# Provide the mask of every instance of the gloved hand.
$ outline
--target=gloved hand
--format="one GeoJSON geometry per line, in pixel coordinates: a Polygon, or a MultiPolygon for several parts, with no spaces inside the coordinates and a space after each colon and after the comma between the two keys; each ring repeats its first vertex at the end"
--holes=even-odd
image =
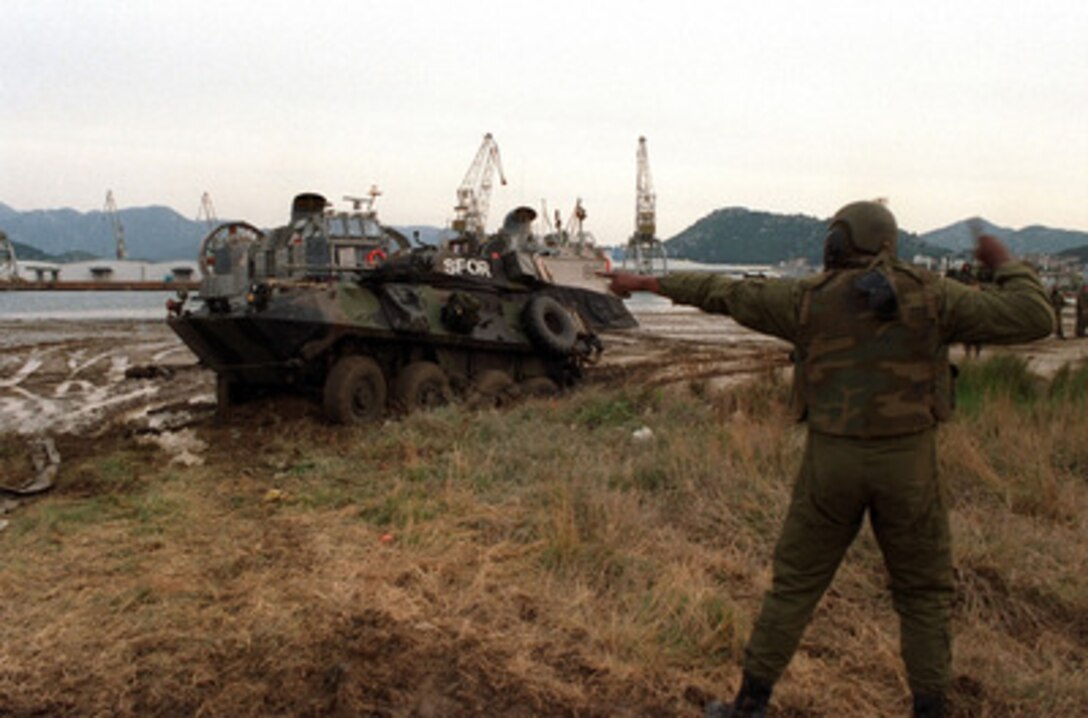
{"type": "Polygon", "coordinates": [[[991,270],[994,270],[1012,259],[1007,247],[999,240],[991,235],[983,234],[978,236],[975,252],[975,257],[991,270]]]}
{"type": "Polygon", "coordinates": [[[596,275],[610,280],[609,290],[621,298],[629,297],[631,292],[644,291],[658,293],[660,287],[656,277],[635,274],[624,272],[598,272],[596,275]]]}

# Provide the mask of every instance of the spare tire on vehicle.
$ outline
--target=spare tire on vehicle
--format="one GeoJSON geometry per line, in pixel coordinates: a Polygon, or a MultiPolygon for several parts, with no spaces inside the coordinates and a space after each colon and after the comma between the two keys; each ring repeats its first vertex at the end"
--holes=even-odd
{"type": "Polygon", "coordinates": [[[560,356],[569,354],[574,347],[578,337],[578,329],[572,314],[560,303],[550,296],[542,295],[533,298],[526,306],[523,312],[523,320],[526,332],[533,343],[543,351],[560,356]]]}

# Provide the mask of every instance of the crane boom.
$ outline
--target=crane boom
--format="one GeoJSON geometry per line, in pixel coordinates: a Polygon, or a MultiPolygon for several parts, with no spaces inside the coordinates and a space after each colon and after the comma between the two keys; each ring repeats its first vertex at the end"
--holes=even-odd
{"type": "Polygon", "coordinates": [[[497,144],[491,134],[487,133],[457,192],[457,202],[453,224],[453,229],[464,234],[470,234],[482,237],[484,233],[492,188],[492,175],[497,169],[501,185],[506,184],[497,144]]]}
{"type": "Polygon", "coordinates": [[[636,234],[648,237],[654,237],[656,233],[656,198],[653,189],[646,145],[646,137],[640,136],[638,143],[637,161],[636,216],[635,220],[636,234]]]}

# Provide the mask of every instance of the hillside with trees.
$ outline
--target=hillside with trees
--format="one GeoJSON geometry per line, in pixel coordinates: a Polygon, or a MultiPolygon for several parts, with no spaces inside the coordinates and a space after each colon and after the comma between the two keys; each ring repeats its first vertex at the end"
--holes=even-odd
{"type": "MultiPolygon", "coordinates": [[[[1088,248],[1088,232],[1052,228],[1040,225],[1033,225],[1019,229],[1000,226],[981,218],[973,218],[988,232],[1002,239],[1015,255],[1050,254],[1060,254],[1072,249],[1088,248]]],[[[928,244],[958,252],[966,252],[973,246],[974,240],[968,226],[972,219],[967,219],[921,235],[920,238],[928,244]]]]}
{"type": "MultiPolygon", "coordinates": [[[[770,264],[801,257],[814,264],[821,262],[827,220],[800,214],[780,214],[732,207],[714,211],[664,243],[670,257],[707,263],[770,264]]],[[[1038,224],[1017,230],[997,225],[976,217],[986,231],[1002,239],[1015,255],[1062,254],[1081,257],[1088,255],[1088,232],[1050,228],[1038,224]]],[[[921,235],[899,229],[899,257],[909,260],[918,255],[936,257],[967,254],[975,243],[969,227],[970,218],[921,235]]]]}
{"type": "MultiPolygon", "coordinates": [[[[822,262],[823,241],[827,225],[827,220],[799,214],[785,215],[734,207],[714,211],[665,243],[669,256],[707,263],[770,264],[802,257],[814,264],[822,262]]],[[[949,254],[947,249],[928,245],[915,235],[900,230],[898,246],[901,258],[910,259],[919,254],[938,256],[949,254]]]]}

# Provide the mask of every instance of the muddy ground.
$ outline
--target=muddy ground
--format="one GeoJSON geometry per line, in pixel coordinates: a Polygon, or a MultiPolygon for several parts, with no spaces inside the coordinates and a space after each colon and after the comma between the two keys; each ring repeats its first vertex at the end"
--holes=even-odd
{"type": "MultiPolygon", "coordinates": [[[[214,406],[214,379],[163,322],[51,322],[45,323],[0,321],[0,434],[73,434],[94,436],[120,424],[136,427],[154,426],[167,411],[188,411],[198,416],[210,413],[214,406]]],[[[687,307],[639,314],[639,328],[605,336],[606,350],[600,364],[588,370],[588,382],[655,384],[697,380],[720,386],[771,367],[788,365],[787,344],[746,330],[728,318],[708,316],[687,307]]],[[[1026,356],[1036,371],[1047,376],[1064,363],[1088,358],[1088,340],[1060,340],[1053,338],[1029,345],[983,351],[1011,351],[1026,356]]],[[[953,356],[963,358],[959,347],[953,356]]]]}

